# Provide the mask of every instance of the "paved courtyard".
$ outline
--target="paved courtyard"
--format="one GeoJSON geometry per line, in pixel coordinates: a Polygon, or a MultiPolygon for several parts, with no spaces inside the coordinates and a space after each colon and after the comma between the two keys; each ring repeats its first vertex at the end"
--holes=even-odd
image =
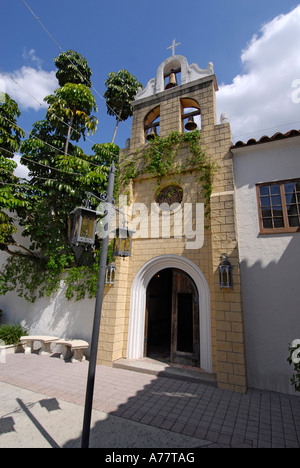
{"type": "MultiPolygon", "coordinates": [[[[185,381],[163,376],[156,376],[127,370],[97,366],[95,384],[91,444],[97,447],[190,447],[213,448],[217,447],[274,448],[300,448],[300,397],[252,389],[245,394],[232,393],[203,383],[185,381]]],[[[80,446],[80,439],[88,366],[88,362],[76,363],[67,363],[54,356],[14,354],[6,356],[6,363],[0,364],[0,387],[2,396],[0,406],[0,447],[11,446],[38,446],[39,442],[29,435],[31,430],[43,437],[46,445],[66,447],[80,446]],[[59,442],[58,432],[63,435],[65,428],[73,429],[59,442]],[[34,415],[33,410],[40,411],[34,415]]]]}

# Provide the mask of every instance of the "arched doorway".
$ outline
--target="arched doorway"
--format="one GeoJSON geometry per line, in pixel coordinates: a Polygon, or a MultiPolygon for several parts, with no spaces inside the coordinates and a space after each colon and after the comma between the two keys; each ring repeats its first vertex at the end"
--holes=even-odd
{"type": "Polygon", "coordinates": [[[168,268],[157,272],[148,284],[146,297],[145,340],[144,355],[148,357],[163,361],[199,367],[200,363],[199,308],[198,291],[192,279],[186,273],[181,270],[173,268],[168,268]]]}
{"type": "Polygon", "coordinates": [[[168,268],[181,270],[188,275],[193,281],[198,292],[199,304],[198,308],[199,320],[200,348],[200,368],[208,372],[212,372],[211,324],[210,309],[210,293],[208,284],[201,270],[190,260],[178,255],[163,255],[152,259],[142,266],[136,275],[132,284],[131,291],[129,324],[127,350],[127,359],[140,359],[144,357],[145,339],[145,327],[146,295],[148,286],[154,275],[160,271],[168,268]]]}

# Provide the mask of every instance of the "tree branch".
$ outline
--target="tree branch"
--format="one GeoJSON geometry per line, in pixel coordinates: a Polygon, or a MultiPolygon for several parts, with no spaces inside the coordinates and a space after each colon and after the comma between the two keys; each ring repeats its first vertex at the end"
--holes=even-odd
{"type": "Polygon", "coordinates": [[[12,256],[19,256],[26,257],[30,256],[31,257],[36,258],[36,257],[33,252],[28,249],[22,245],[17,243],[2,243],[2,245],[6,246],[4,249],[5,252],[12,256]],[[20,248],[26,251],[27,253],[28,254],[24,254],[20,252],[16,252],[9,250],[9,246],[12,246],[20,248]]]}

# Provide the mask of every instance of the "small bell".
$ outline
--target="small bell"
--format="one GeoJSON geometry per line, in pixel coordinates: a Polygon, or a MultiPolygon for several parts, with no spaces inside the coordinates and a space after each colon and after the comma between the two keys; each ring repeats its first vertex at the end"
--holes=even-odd
{"type": "Polygon", "coordinates": [[[186,125],[185,124],[185,129],[189,131],[194,130],[197,128],[197,124],[194,122],[194,118],[192,117],[190,117],[186,125]]]}
{"type": "Polygon", "coordinates": [[[167,84],[165,88],[166,90],[178,86],[178,85],[175,73],[173,71],[170,75],[169,79],[169,83],[167,84]]]}
{"type": "Polygon", "coordinates": [[[147,136],[147,141],[149,141],[155,138],[156,135],[157,137],[157,132],[156,127],[151,127],[151,131],[150,132],[147,136]]]}

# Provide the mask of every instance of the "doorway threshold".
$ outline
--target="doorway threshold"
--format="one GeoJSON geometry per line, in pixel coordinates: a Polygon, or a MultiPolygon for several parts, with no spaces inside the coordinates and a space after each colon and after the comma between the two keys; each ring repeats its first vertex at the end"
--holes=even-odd
{"type": "Polygon", "coordinates": [[[164,362],[145,357],[141,359],[128,359],[122,358],[113,362],[113,367],[121,369],[144,373],[164,377],[198,383],[203,383],[217,387],[217,383],[216,374],[209,373],[199,368],[164,362]]]}

